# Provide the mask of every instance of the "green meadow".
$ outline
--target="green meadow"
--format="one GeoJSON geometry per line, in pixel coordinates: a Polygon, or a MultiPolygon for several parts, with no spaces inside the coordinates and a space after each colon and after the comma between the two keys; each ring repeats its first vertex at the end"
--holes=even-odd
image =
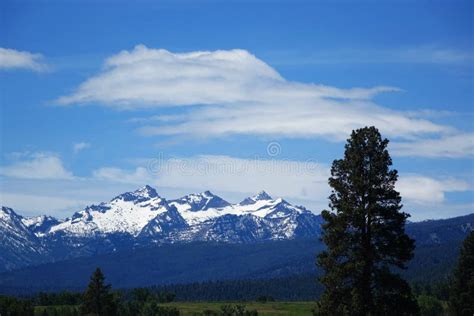
{"type": "MultiPolygon", "coordinates": [[[[220,315],[222,305],[245,305],[247,310],[256,310],[259,315],[284,315],[297,316],[312,315],[312,310],[315,306],[315,302],[308,301],[310,302],[267,302],[263,303],[257,302],[175,302],[160,304],[160,306],[174,307],[178,309],[181,315],[220,315]]],[[[49,307],[43,306],[35,306],[35,315],[42,316],[45,310],[57,309],[58,315],[74,315],[78,310],[78,306],[59,306],[58,305],[49,307]]]]}
{"type": "Polygon", "coordinates": [[[164,306],[175,307],[179,310],[181,315],[203,315],[216,313],[220,312],[223,305],[245,305],[247,310],[257,310],[259,315],[290,315],[294,316],[305,315],[312,315],[312,309],[316,306],[315,302],[308,301],[310,302],[267,302],[263,303],[255,302],[174,302],[162,304],[164,306]]]}

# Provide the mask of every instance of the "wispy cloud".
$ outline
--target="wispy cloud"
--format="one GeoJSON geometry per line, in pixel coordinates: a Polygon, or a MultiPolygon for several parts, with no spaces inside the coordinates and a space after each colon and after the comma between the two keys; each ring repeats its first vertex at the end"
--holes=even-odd
{"type": "MultiPolygon", "coordinates": [[[[210,138],[236,134],[241,135],[245,134],[278,137],[297,137],[301,138],[316,137],[339,141],[345,140],[353,129],[369,125],[378,126],[386,136],[411,140],[424,135],[442,134],[452,132],[453,128],[434,123],[411,113],[391,110],[373,102],[372,98],[379,93],[397,91],[398,88],[382,86],[367,88],[342,89],[329,86],[287,81],[274,69],[247,51],[237,50],[206,52],[174,53],[161,49],[151,49],[140,45],[131,51],[123,51],[107,59],[103,70],[80,85],[73,94],[59,98],[57,102],[64,105],[90,103],[96,103],[120,109],[157,108],[179,106],[187,109],[176,115],[152,115],[155,125],[141,127],[140,132],[145,135],[159,135],[210,138]]],[[[134,118],[135,122],[143,123],[146,119],[134,118]]]]}
{"type": "MultiPolygon", "coordinates": [[[[329,166],[312,160],[304,161],[281,160],[275,159],[245,159],[226,156],[216,156],[210,155],[185,158],[162,159],[150,160],[147,166],[140,166],[134,169],[126,170],[119,168],[102,168],[94,171],[94,177],[101,180],[123,183],[133,183],[139,185],[144,183],[163,184],[172,188],[188,188],[192,190],[203,190],[203,188],[212,190],[239,193],[255,192],[264,189],[278,196],[303,200],[310,200],[317,203],[322,207],[326,207],[330,189],[327,182],[330,174],[329,166]]],[[[401,174],[395,189],[400,191],[404,201],[416,205],[434,205],[446,202],[446,192],[464,192],[473,190],[471,185],[465,181],[454,178],[444,178],[440,179],[417,174],[401,174]]]]}
{"type": "MultiPolygon", "coordinates": [[[[35,215],[44,214],[62,217],[73,215],[71,214],[94,201],[89,199],[81,200],[77,199],[77,197],[69,196],[65,197],[60,194],[53,194],[47,195],[39,194],[33,190],[29,192],[0,192],[0,202],[2,206],[13,206],[17,211],[21,211],[21,215],[35,215]],[[67,211],[63,213],[60,211],[67,211]]],[[[56,192],[60,192],[62,187],[58,186],[56,192]]]]}
{"type": "Polygon", "coordinates": [[[397,184],[397,188],[400,192],[403,198],[412,202],[419,204],[438,204],[445,201],[445,194],[448,192],[463,192],[472,190],[470,184],[462,180],[452,178],[446,179],[437,179],[419,175],[413,174],[411,175],[401,176],[397,184]]]}
{"type": "Polygon", "coordinates": [[[101,180],[106,180],[114,182],[130,182],[139,185],[145,182],[164,185],[171,188],[188,188],[192,190],[201,190],[205,189],[241,193],[256,192],[264,189],[277,195],[296,198],[306,199],[310,198],[325,201],[328,194],[327,182],[328,174],[328,166],[312,161],[301,161],[262,159],[245,159],[226,156],[211,156],[198,156],[187,158],[157,159],[151,159],[146,166],[142,166],[129,170],[107,167],[94,171],[94,177],[101,180]]]}
{"type": "MultiPolygon", "coordinates": [[[[184,194],[208,190],[225,193],[224,197],[234,197],[235,201],[263,189],[277,197],[282,197],[294,202],[301,203],[317,213],[327,207],[330,190],[327,182],[330,172],[328,165],[312,160],[303,161],[279,159],[270,157],[241,158],[211,155],[164,159],[162,158],[141,160],[134,168],[104,167],[94,170],[90,176],[81,178],[75,177],[65,169],[60,159],[55,155],[35,154],[31,157],[0,168],[0,173],[3,177],[0,199],[3,204],[33,213],[39,210],[43,212],[69,215],[80,206],[107,200],[116,194],[147,184],[155,185],[163,196],[171,198],[184,194]],[[66,214],[61,212],[67,209],[66,214]]],[[[448,200],[446,194],[452,192],[468,192],[473,190],[472,185],[458,178],[438,178],[417,174],[401,174],[396,187],[401,193],[407,211],[411,212],[415,220],[430,217],[446,217],[466,213],[470,209],[463,209],[460,204],[452,203],[448,200]],[[436,207],[436,213],[429,210],[436,207]]]]}
{"type": "Polygon", "coordinates": [[[264,62],[245,50],[213,51],[199,51],[187,53],[174,53],[161,49],[151,49],[139,44],[132,52],[124,51],[107,59],[102,72],[84,82],[72,95],[60,97],[57,102],[65,105],[69,104],[99,102],[105,105],[117,108],[133,109],[147,107],[159,107],[201,105],[234,105],[242,103],[272,103],[279,97],[298,99],[332,98],[348,100],[353,99],[368,99],[381,92],[400,90],[393,87],[384,87],[341,89],[328,86],[288,82],[276,71],[264,62]]]}
{"type": "Polygon", "coordinates": [[[93,171],[93,178],[95,179],[108,181],[122,183],[127,183],[141,185],[145,183],[156,183],[156,178],[153,177],[149,170],[143,167],[138,167],[133,170],[125,170],[120,168],[114,167],[104,167],[93,171]]]}
{"type": "Polygon", "coordinates": [[[474,55],[472,51],[464,51],[442,48],[422,47],[420,48],[410,49],[401,54],[402,57],[405,57],[405,60],[410,61],[422,63],[437,63],[441,64],[464,63],[472,63],[474,60],[474,55]]]}
{"type": "Polygon", "coordinates": [[[45,214],[55,216],[62,218],[70,216],[75,212],[89,205],[103,201],[107,201],[118,194],[124,192],[136,189],[138,187],[133,184],[126,184],[98,181],[94,179],[78,178],[62,180],[60,179],[41,179],[7,178],[5,177],[1,179],[0,188],[0,205],[11,207],[17,211],[22,215],[36,215],[45,214]]]}
{"type": "Polygon", "coordinates": [[[37,179],[73,179],[74,177],[72,173],[65,168],[61,159],[57,155],[50,153],[34,153],[22,159],[15,161],[12,164],[0,167],[0,175],[14,178],[37,179]]]}
{"type": "Polygon", "coordinates": [[[83,150],[91,147],[91,144],[86,142],[80,142],[78,143],[74,143],[73,146],[73,152],[76,154],[83,150]]]}
{"type": "Polygon", "coordinates": [[[47,71],[49,68],[43,61],[43,57],[41,54],[37,54],[25,51],[18,51],[13,49],[3,48],[0,47],[0,69],[26,69],[38,72],[47,71]]]}
{"type": "Polygon", "coordinates": [[[433,158],[449,158],[474,157],[474,133],[457,133],[459,134],[447,135],[433,139],[424,139],[411,142],[395,142],[390,145],[391,150],[395,156],[408,156],[413,157],[413,156],[433,158]]]}
{"type": "Polygon", "coordinates": [[[411,47],[397,47],[384,49],[364,48],[350,48],[326,50],[322,50],[310,53],[305,53],[289,51],[278,51],[267,54],[274,65],[316,65],[339,64],[418,64],[471,66],[474,61],[474,53],[469,50],[465,50],[442,47],[431,45],[422,45],[411,47]]]}
{"type": "Polygon", "coordinates": [[[387,109],[370,102],[354,101],[350,102],[340,102],[336,100],[321,99],[297,103],[298,101],[284,100],[276,98],[274,103],[256,105],[252,104],[224,107],[201,107],[182,115],[179,119],[175,116],[175,121],[171,124],[162,124],[158,126],[145,126],[139,128],[139,132],[144,135],[158,135],[199,137],[206,138],[221,137],[235,134],[293,138],[322,138],[333,141],[343,141],[349,136],[352,130],[365,126],[377,125],[387,137],[411,139],[419,135],[450,132],[450,127],[435,124],[427,120],[410,118],[402,113],[387,109]]]}

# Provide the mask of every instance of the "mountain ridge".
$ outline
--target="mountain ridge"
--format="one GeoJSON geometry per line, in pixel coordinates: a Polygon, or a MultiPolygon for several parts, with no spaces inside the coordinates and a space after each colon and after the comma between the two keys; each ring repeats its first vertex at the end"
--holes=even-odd
{"type": "MultiPolygon", "coordinates": [[[[262,191],[235,204],[230,203],[209,191],[190,194],[177,199],[168,200],[162,197],[151,186],[145,186],[134,191],[126,192],[116,196],[109,201],[90,205],[62,220],[46,215],[27,218],[17,214],[12,208],[2,207],[0,214],[0,272],[81,257],[93,257],[99,255],[132,250],[149,246],[201,242],[212,242],[232,244],[252,244],[265,242],[304,239],[317,240],[321,233],[322,218],[301,206],[295,206],[281,198],[274,199],[267,193],[262,191]]],[[[474,228],[474,214],[443,220],[435,220],[407,223],[406,229],[410,236],[415,239],[418,245],[436,246],[463,239],[468,232],[474,228]]]]}
{"type": "MultiPolygon", "coordinates": [[[[41,251],[36,259],[28,260],[3,259],[0,271],[14,269],[29,265],[117,251],[154,244],[183,243],[199,241],[207,241],[231,243],[252,243],[266,241],[316,237],[320,235],[322,218],[301,206],[294,206],[281,198],[273,199],[264,190],[234,205],[208,191],[186,195],[178,199],[168,200],[162,197],[149,184],[136,190],[119,194],[109,201],[90,205],[62,220],[44,215],[28,218],[22,217],[9,208],[2,207],[2,213],[13,212],[9,219],[4,223],[13,222],[21,224],[11,226],[10,230],[41,251]]],[[[15,248],[15,240],[4,238],[1,243],[13,254],[17,251],[22,252],[21,248],[15,248]]]]}

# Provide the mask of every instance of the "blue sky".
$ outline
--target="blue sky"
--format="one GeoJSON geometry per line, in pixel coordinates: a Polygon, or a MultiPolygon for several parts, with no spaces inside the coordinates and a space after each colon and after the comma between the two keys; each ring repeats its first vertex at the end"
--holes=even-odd
{"type": "Polygon", "coordinates": [[[321,1],[309,2],[275,1],[219,3],[215,2],[3,1],[0,5],[0,32],[1,142],[0,179],[2,203],[26,215],[45,213],[65,217],[84,205],[109,199],[119,193],[148,183],[156,187],[161,195],[171,198],[209,189],[234,203],[262,189],[318,212],[326,207],[329,191],[326,182],[331,161],[342,156],[344,142],[352,128],[375,124],[390,141],[394,167],[400,171],[399,187],[407,210],[414,219],[439,218],[472,213],[474,201],[473,61],[473,6],[471,1],[321,1]]]}

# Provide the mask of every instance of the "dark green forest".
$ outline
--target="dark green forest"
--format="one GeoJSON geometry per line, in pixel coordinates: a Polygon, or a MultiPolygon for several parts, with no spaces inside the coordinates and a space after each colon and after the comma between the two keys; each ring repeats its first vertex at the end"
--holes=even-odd
{"type": "MultiPolygon", "coordinates": [[[[110,289],[110,293],[117,306],[117,315],[134,315],[129,313],[134,310],[139,316],[142,309],[146,305],[148,310],[156,309],[152,315],[178,315],[175,310],[160,309],[159,313],[157,308],[160,304],[175,301],[180,302],[203,301],[240,302],[233,305],[244,305],[248,302],[254,301],[259,302],[286,301],[290,300],[303,301],[316,301],[323,290],[322,286],[316,282],[317,276],[310,274],[284,278],[261,280],[246,280],[202,282],[130,289],[110,289]]],[[[59,291],[61,292],[40,292],[33,295],[23,296],[0,296],[0,315],[81,315],[79,307],[83,304],[84,292],[59,291]]],[[[451,295],[452,287],[450,283],[452,276],[445,281],[431,282],[410,282],[413,292],[417,297],[421,311],[421,315],[444,315],[451,295]]]]}

